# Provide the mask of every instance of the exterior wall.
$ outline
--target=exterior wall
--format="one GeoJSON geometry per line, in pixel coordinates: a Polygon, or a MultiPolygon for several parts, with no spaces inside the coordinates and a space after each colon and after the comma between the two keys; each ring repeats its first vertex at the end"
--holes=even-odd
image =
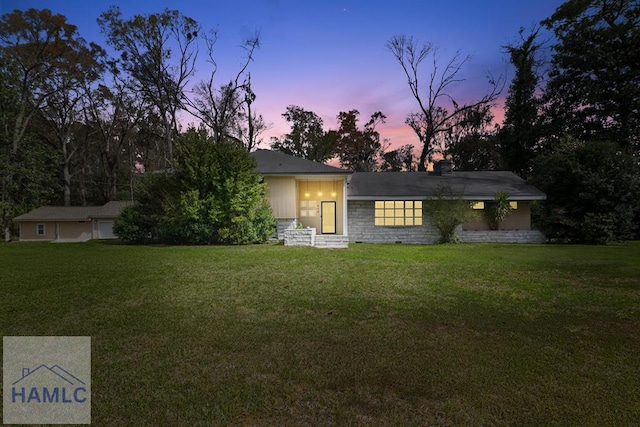
{"type": "MultiPolygon", "coordinates": [[[[349,238],[350,243],[358,242],[371,243],[390,243],[431,244],[439,240],[439,233],[430,225],[425,213],[428,208],[428,202],[424,202],[423,209],[423,226],[374,226],[375,201],[348,201],[349,216],[348,220],[349,238]]],[[[513,213],[513,221],[509,224],[506,220],[504,226],[517,227],[523,228],[517,229],[488,230],[488,226],[483,229],[466,230],[461,226],[458,231],[458,235],[463,242],[474,243],[484,242],[489,243],[543,243],[547,240],[542,233],[536,230],[530,230],[530,202],[519,202],[518,210],[513,213]],[[526,214],[527,218],[523,218],[526,214]]]]}
{"type": "Polygon", "coordinates": [[[264,180],[267,186],[267,198],[271,207],[274,217],[278,219],[283,218],[297,218],[296,187],[296,181],[294,177],[265,177],[264,180]]]}
{"type": "Polygon", "coordinates": [[[20,237],[20,241],[53,241],[56,237],[56,223],[51,221],[21,221],[19,224],[20,237]],[[37,235],[37,224],[45,224],[45,234],[41,236],[37,235]]]}
{"type": "Polygon", "coordinates": [[[20,224],[20,241],[43,241],[80,242],[92,239],[92,222],[88,220],[84,222],[74,221],[47,221],[43,222],[35,221],[22,221],[20,224]],[[45,224],[45,236],[37,236],[37,224],[45,224]]]}
{"type": "MultiPolygon", "coordinates": [[[[321,202],[326,201],[336,201],[336,234],[340,235],[344,234],[344,215],[345,215],[343,191],[344,187],[344,180],[338,180],[322,181],[302,180],[298,180],[298,200],[302,203],[314,203],[315,209],[311,216],[306,214],[302,211],[301,206],[298,206],[298,220],[303,226],[315,228],[320,235],[321,233],[321,202]]],[[[307,214],[310,213],[311,209],[307,209],[307,214]]]]}
{"type": "MultiPolygon", "coordinates": [[[[512,211],[510,215],[499,225],[499,230],[531,230],[531,202],[527,201],[518,201],[518,208],[512,211]]],[[[478,210],[478,217],[476,220],[463,224],[463,230],[467,230],[471,231],[478,230],[490,230],[488,221],[484,214],[484,210],[478,210]]]]}
{"type": "Polygon", "coordinates": [[[428,222],[425,216],[425,210],[423,209],[423,226],[376,226],[374,215],[375,201],[358,201],[350,200],[348,204],[349,215],[348,219],[349,241],[352,243],[356,242],[373,243],[393,243],[428,244],[435,243],[439,238],[439,234],[428,222]]]}
{"type": "Polygon", "coordinates": [[[546,243],[546,237],[540,231],[534,230],[495,230],[473,231],[466,231],[462,230],[457,234],[464,243],[546,243]]]}

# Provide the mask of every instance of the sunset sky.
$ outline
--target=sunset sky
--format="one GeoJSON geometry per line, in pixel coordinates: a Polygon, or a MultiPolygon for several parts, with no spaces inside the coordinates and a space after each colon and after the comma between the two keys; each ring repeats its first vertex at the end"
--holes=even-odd
{"type": "MultiPolygon", "coordinates": [[[[514,73],[501,46],[516,41],[519,27],[529,28],[552,14],[563,0],[538,0],[534,1],[502,0],[485,1],[469,0],[440,1],[372,0],[236,0],[232,1],[202,0],[134,0],[130,1],[66,0],[0,0],[0,14],[16,9],[47,8],[66,16],[70,24],[78,25],[80,36],[106,46],[95,19],[112,4],[119,4],[125,18],[138,14],[159,12],[165,8],[176,9],[198,21],[204,29],[217,28],[219,32],[217,59],[221,77],[236,72],[243,54],[238,47],[243,39],[259,32],[261,45],[250,68],[254,90],[258,96],[254,106],[272,128],[262,135],[266,143],[271,136],[280,136],[288,131],[289,127],[281,116],[287,106],[293,104],[315,112],[323,118],[326,128],[336,128],[336,115],[341,111],[360,110],[362,124],[376,111],[382,111],[388,118],[386,124],[379,127],[381,134],[395,146],[419,143],[405,121],[406,114],[417,111],[417,103],[411,96],[402,69],[384,45],[393,36],[402,34],[433,43],[439,50],[443,62],[458,51],[472,56],[463,70],[464,81],[455,87],[454,97],[461,103],[481,97],[487,87],[487,74],[506,75],[509,82],[514,73]]],[[[208,74],[207,63],[199,64],[200,76],[193,79],[194,84],[208,74]]]]}

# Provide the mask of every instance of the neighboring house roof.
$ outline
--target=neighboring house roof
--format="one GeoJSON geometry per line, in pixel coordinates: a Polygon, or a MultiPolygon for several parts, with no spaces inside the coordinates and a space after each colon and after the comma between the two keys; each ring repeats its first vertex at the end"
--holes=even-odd
{"type": "Polygon", "coordinates": [[[362,172],[354,173],[350,178],[348,184],[348,199],[354,200],[397,199],[426,199],[435,197],[440,187],[450,188],[454,194],[468,200],[492,200],[498,192],[503,191],[509,194],[509,200],[546,200],[545,194],[513,173],[505,171],[489,171],[459,172],[455,171],[449,174],[439,175],[423,172],[362,172]]]}
{"type": "Polygon", "coordinates": [[[257,163],[257,171],[264,175],[298,175],[335,174],[347,175],[352,173],[351,171],[304,159],[288,155],[279,151],[259,149],[251,153],[251,156],[255,158],[257,163]]]}
{"type": "Polygon", "coordinates": [[[95,218],[117,218],[123,208],[133,202],[126,201],[113,201],[101,206],[71,206],[67,207],[61,206],[45,206],[37,208],[29,212],[14,218],[15,221],[84,221],[95,218]]]}

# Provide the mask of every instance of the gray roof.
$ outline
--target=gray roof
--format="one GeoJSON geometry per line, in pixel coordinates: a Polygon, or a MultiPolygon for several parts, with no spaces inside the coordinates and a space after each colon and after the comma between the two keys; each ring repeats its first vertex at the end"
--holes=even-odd
{"type": "Polygon", "coordinates": [[[251,156],[255,158],[257,162],[257,171],[264,175],[297,175],[336,174],[347,175],[352,173],[351,171],[296,157],[277,151],[260,149],[251,153],[251,156]]]}
{"type": "Polygon", "coordinates": [[[497,192],[503,191],[509,194],[510,200],[543,200],[547,198],[545,194],[513,173],[504,171],[491,171],[459,172],[455,171],[450,174],[439,175],[422,172],[362,172],[354,173],[350,178],[348,184],[348,199],[354,200],[395,199],[425,199],[432,198],[438,193],[438,189],[443,186],[450,188],[456,196],[461,195],[463,199],[474,200],[492,200],[497,192]]]}
{"type": "Polygon", "coordinates": [[[29,212],[14,218],[17,221],[85,221],[96,218],[104,218],[115,219],[124,207],[129,205],[133,202],[125,201],[112,201],[102,206],[45,206],[37,208],[29,212]]]}

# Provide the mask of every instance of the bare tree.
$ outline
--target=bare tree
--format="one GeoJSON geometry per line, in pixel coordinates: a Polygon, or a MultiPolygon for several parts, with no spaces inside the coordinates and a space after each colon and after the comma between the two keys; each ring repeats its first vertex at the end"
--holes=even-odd
{"type": "MultiPolygon", "coordinates": [[[[105,195],[108,200],[117,200],[118,173],[127,159],[122,159],[131,148],[138,126],[144,115],[144,101],[131,90],[131,84],[120,79],[121,74],[116,61],[107,61],[106,68],[108,72],[105,77],[110,76],[111,81],[109,86],[101,84],[95,88],[87,87],[87,102],[85,108],[86,121],[94,130],[100,158],[106,179],[105,195]]],[[[134,168],[130,161],[129,168],[134,168]]]]}
{"type": "Polygon", "coordinates": [[[178,113],[183,109],[185,100],[185,89],[195,70],[195,64],[198,52],[196,43],[201,26],[193,19],[183,15],[178,11],[166,9],[161,13],[145,15],[137,15],[128,20],[124,20],[119,7],[113,6],[99,16],[98,22],[110,45],[121,53],[120,59],[123,69],[133,77],[134,88],[138,94],[156,109],[164,128],[164,138],[167,160],[173,160],[173,139],[178,130],[178,113]]]}
{"type": "Polygon", "coordinates": [[[431,43],[421,44],[412,37],[400,36],[395,36],[388,41],[386,46],[401,66],[408,80],[408,84],[412,94],[419,106],[419,112],[410,114],[405,121],[413,129],[423,146],[419,159],[418,170],[425,171],[427,162],[432,160],[432,156],[437,148],[437,139],[440,134],[451,131],[454,126],[460,126],[464,120],[465,113],[470,110],[477,110],[480,106],[489,105],[496,101],[504,85],[504,78],[489,79],[489,92],[479,100],[466,104],[460,105],[453,97],[450,92],[452,86],[463,81],[459,74],[465,64],[470,58],[469,56],[462,57],[460,51],[456,52],[442,67],[439,62],[438,51],[431,43]],[[426,71],[427,77],[424,87],[420,78],[422,71],[421,65],[427,58],[431,58],[430,71],[426,71]],[[447,103],[451,104],[449,110],[443,105],[447,103]]]}
{"type": "Polygon", "coordinates": [[[216,30],[212,30],[205,38],[207,49],[207,60],[213,67],[208,79],[200,82],[193,89],[194,96],[186,101],[189,112],[201,120],[204,125],[210,130],[216,144],[229,137],[242,141],[245,146],[250,151],[255,147],[257,135],[266,129],[263,119],[252,111],[252,105],[256,98],[251,86],[250,74],[248,68],[259,45],[259,39],[258,35],[245,40],[240,47],[246,52],[239,69],[232,79],[227,83],[219,86],[216,77],[218,70],[218,64],[214,56],[214,48],[218,38],[216,30]]]}

